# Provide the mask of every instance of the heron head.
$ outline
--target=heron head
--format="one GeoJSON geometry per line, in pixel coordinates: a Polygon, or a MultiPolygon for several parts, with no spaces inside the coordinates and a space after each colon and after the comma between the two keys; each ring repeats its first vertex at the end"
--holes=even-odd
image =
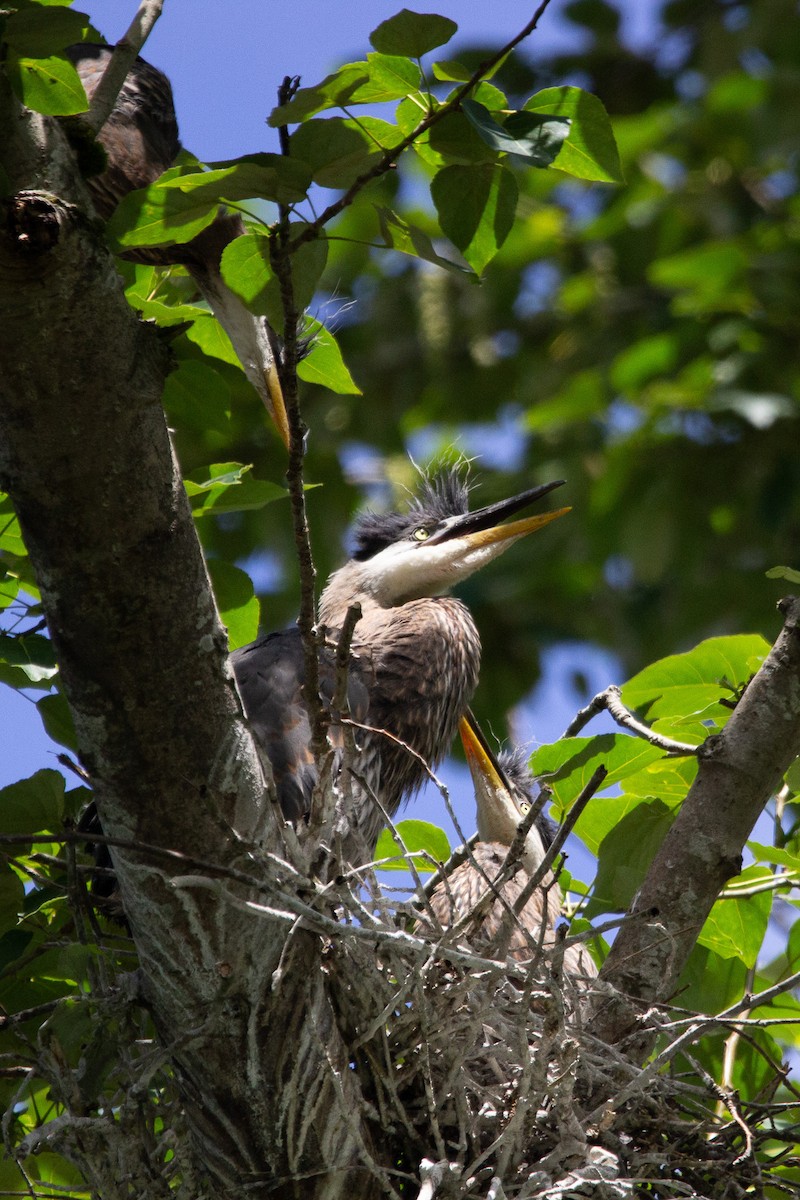
{"type": "MultiPolygon", "coordinates": [[[[516,769],[513,783],[489,747],[476,722],[469,715],[460,719],[459,730],[467,761],[473,781],[476,799],[478,834],[481,841],[510,846],[518,829],[535,799],[536,782],[530,772],[516,769]]],[[[537,820],[528,832],[521,858],[524,867],[531,875],[543,861],[546,846],[537,820]]]]}
{"type": "Polygon", "coordinates": [[[560,480],[542,485],[472,512],[467,511],[467,486],[448,475],[427,485],[406,513],[366,514],[356,528],[356,550],[351,564],[359,589],[385,607],[392,607],[422,597],[443,594],[504,552],[513,543],[570,511],[564,508],[505,523],[506,519],[539,500],[564,483],[560,480]]]}

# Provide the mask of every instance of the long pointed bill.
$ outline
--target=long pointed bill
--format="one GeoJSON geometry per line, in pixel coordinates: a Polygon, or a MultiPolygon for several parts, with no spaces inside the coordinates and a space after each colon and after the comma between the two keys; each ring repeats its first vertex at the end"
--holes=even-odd
{"type": "Polygon", "coordinates": [[[503,771],[489,747],[473,715],[469,713],[459,721],[459,731],[473,782],[476,800],[478,829],[481,840],[510,845],[516,832],[519,819],[519,814],[503,771]]]}
{"type": "Polygon", "coordinates": [[[273,360],[264,368],[264,380],[266,385],[267,395],[271,403],[267,403],[267,397],[265,397],[265,404],[287,450],[290,450],[290,434],[288,418],[284,398],[276,365],[273,360]]]}
{"type": "Polygon", "coordinates": [[[544,526],[571,510],[566,508],[501,525],[502,521],[541,499],[555,489],[563,485],[565,481],[559,480],[526,491],[508,499],[451,519],[445,527],[431,537],[425,545],[429,547],[459,538],[470,547],[480,547],[518,538],[544,526]]]}

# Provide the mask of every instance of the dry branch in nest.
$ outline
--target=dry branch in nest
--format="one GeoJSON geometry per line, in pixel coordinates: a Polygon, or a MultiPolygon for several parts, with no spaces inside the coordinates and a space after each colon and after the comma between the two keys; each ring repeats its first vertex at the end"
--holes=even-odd
{"type": "MultiPolygon", "coordinates": [[[[560,936],[526,962],[493,959],[489,945],[480,954],[458,927],[413,933],[416,912],[367,870],[323,883],[290,866],[264,857],[248,873],[175,866],[174,888],[215,895],[216,903],[256,914],[255,935],[282,938],[281,966],[257,1004],[259,1022],[293,1013],[333,1079],[343,1069],[330,1052],[336,1032],[349,1057],[344,1066],[359,1081],[360,1111],[342,1109],[341,1121],[351,1123],[359,1164],[353,1171],[352,1192],[360,1197],[416,1195],[474,1197],[620,1197],[644,1195],[730,1198],[769,1181],[770,1169],[757,1163],[760,1143],[791,1144],[796,1132],[785,1128],[787,1104],[746,1104],[729,1095],[718,1113],[719,1089],[688,1061],[687,1018],[660,1007],[649,1016],[655,1029],[663,1029],[660,1070],[639,1069],[584,1029],[585,986],[562,972],[564,953],[578,941],[560,936]],[[313,1011],[302,1011],[301,998],[312,994],[323,999],[313,1011]]],[[[116,981],[86,1005],[91,1017],[93,1054],[101,1046],[117,1060],[97,1093],[86,1091],[88,1055],[76,1068],[67,1067],[44,1031],[22,1065],[48,1082],[63,1111],[17,1146],[22,1156],[53,1148],[75,1161],[100,1193],[110,1155],[150,1195],[197,1194],[190,1179],[183,1112],[171,1075],[171,1047],[157,1047],[135,992],[116,981]]],[[[275,1105],[304,1105],[308,1096],[275,1095],[275,1105]]],[[[244,1183],[254,1188],[270,1179],[267,1172],[244,1183]]],[[[285,1037],[279,1051],[291,1059],[291,1038],[285,1037]]],[[[698,1037],[710,1027],[706,1017],[696,1023],[698,1037]]],[[[205,1036],[200,1028],[186,1030],[187,1039],[205,1036]]],[[[8,1115],[7,1138],[14,1141],[12,1114],[8,1115]]]]}

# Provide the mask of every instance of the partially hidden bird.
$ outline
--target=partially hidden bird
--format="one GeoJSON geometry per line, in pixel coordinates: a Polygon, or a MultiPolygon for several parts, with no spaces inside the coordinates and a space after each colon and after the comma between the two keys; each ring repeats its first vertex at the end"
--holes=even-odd
{"type": "MultiPolygon", "coordinates": [[[[289,447],[289,426],[279,374],[280,342],[266,318],[252,314],[224,281],[220,266],[223,250],[246,230],[239,214],[220,210],[211,224],[187,243],[126,250],[125,258],[156,265],[184,265],[230,339],[246,375],[264,403],[285,445],[289,447]]],[[[89,175],[86,181],[97,214],[106,221],[126,194],[149,185],[171,167],[182,149],[170,82],[166,76],[143,59],[137,58],[123,85],[110,116],[100,130],[97,138],[107,157],[103,172],[89,175]]],[[[112,47],[80,42],[66,49],[82,82],[90,103],[111,59],[112,47]]]]}
{"type": "MultiPolygon", "coordinates": [[[[471,714],[460,720],[459,730],[474,787],[477,811],[478,840],[471,849],[471,856],[437,884],[429,898],[430,912],[419,920],[417,929],[428,937],[460,925],[462,939],[475,951],[487,957],[529,962],[542,955],[552,957],[562,902],[561,890],[549,869],[521,906],[520,899],[542,864],[557,827],[541,812],[528,830],[516,861],[508,863],[509,851],[527,814],[539,798],[540,788],[521,751],[494,754],[471,714]]],[[[563,977],[584,985],[597,976],[597,969],[586,945],[574,943],[563,948],[563,977]]]]}
{"type": "MultiPolygon", "coordinates": [[[[344,855],[351,863],[368,861],[386,817],[413,795],[448,750],[477,685],[480,663],[480,640],[473,618],[464,603],[444,593],[504,552],[513,543],[569,511],[567,507],[502,523],[564,483],[553,481],[470,513],[466,479],[460,469],[447,469],[425,480],[405,512],[366,513],[355,523],[353,557],[330,578],[320,598],[320,622],[336,637],[352,604],[362,608],[350,649],[350,705],[358,749],[349,768],[354,784],[345,818],[344,855]]],[[[284,817],[296,823],[308,816],[318,774],[312,753],[300,634],[296,628],[268,635],[233,653],[231,660],[244,708],[267,771],[273,778],[284,817]]],[[[328,651],[321,664],[322,703],[329,706],[334,684],[333,651],[328,651]]]]}

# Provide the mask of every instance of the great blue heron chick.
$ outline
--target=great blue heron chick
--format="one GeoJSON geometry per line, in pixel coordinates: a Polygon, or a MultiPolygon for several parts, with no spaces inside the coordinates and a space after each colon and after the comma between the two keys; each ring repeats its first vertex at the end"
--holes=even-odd
{"type": "MultiPolygon", "coordinates": [[[[522,962],[534,959],[540,951],[552,952],[562,903],[561,891],[549,870],[518,912],[517,905],[533,874],[540,868],[554,831],[550,820],[541,813],[528,831],[515,868],[505,874],[509,849],[531,806],[537,802],[540,789],[521,753],[494,755],[473,719],[466,717],[460,721],[459,730],[474,785],[477,810],[478,840],[472,850],[472,861],[463,862],[447,879],[437,885],[429,900],[438,925],[445,929],[464,921],[464,940],[476,951],[494,959],[498,954],[522,962]]],[[[587,948],[573,944],[564,949],[563,974],[573,979],[593,979],[598,973],[587,948]]],[[[420,927],[430,933],[430,918],[421,918],[420,927]]]]}
{"type": "MultiPolygon", "coordinates": [[[[351,647],[351,705],[364,728],[355,732],[360,749],[352,766],[355,800],[348,815],[347,854],[351,862],[368,860],[385,820],[375,798],[391,816],[420,785],[448,750],[478,682],[481,640],[466,605],[443,593],[503,553],[511,544],[570,510],[560,509],[502,524],[504,520],[545,496],[563,481],[547,484],[469,513],[467,487],[461,472],[453,468],[425,481],[407,511],[364,515],[356,525],[354,557],[331,577],[321,597],[320,618],[328,630],[340,630],[350,606],[358,602],[362,611],[351,647]]],[[[273,634],[233,653],[232,661],[243,704],[268,769],[273,774],[284,815],[293,822],[307,815],[317,775],[310,748],[310,728],[304,693],[303,658],[297,629],[273,634]]],[[[332,687],[332,662],[326,658],[321,665],[327,705],[332,687]]]]}

